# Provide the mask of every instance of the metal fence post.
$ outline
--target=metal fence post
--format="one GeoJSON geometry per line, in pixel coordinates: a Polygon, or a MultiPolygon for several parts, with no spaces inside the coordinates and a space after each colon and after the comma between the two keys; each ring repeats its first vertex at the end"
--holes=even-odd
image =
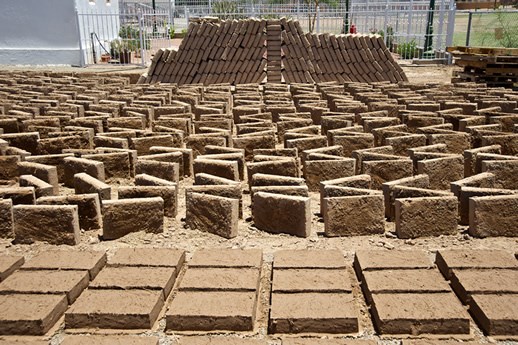
{"type": "Polygon", "coordinates": [[[472,26],[472,14],[473,14],[470,10],[468,20],[468,25],[466,37],[466,46],[469,46],[470,44],[471,24],[472,26]]]}
{"type": "Polygon", "coordinates": [[[80,67],[84,67],[86,66],[84,53],[82,41],[82,29],[80,24],[79,15],[77,8],[75,10],[76,16],[76,20],[78,32],[79,53],[80,54],[79,59],[79,65],[80,67]]]}
{"type": "Polygon", "coordinates": [[[139,10],[137,14],[139,26],[139,38],[140,42],[141,58],[141,64],[144,68],[145,64],[145,41],[143,32],[144,30],[144,25],[142,12],[139,10]]]}
{"type": "Polygon", "coordinates": [[[319,6],[316,6],[316,26],[315,31],[316,33],[320,33],[320,10],[319,6]]]}
{"type": "Polygon", "coordinates": [[[185,15],[187,28],[189,25],[189,20],[190,22],[189,14],[189,10],[187,6],[185,6],[185,15]]]}

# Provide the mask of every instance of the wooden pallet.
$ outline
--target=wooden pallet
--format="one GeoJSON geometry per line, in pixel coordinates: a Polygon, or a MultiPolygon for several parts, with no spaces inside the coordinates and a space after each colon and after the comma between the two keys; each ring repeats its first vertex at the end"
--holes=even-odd
{"type": "Polygon", "coordinates": [[[477,47],[455,46],[447,47],[447,51],[453,55],[459,55],[463,54],[476,55],[501,56],[518,56],[518,48],[508,48],[486,47],[477,47]]]}

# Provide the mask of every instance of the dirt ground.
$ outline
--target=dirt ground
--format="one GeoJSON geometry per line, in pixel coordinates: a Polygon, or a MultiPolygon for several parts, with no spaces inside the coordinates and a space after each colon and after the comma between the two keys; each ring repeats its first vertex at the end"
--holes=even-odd
{"type": "MultiPolygon", "coordinates": [[[[382,235],[327,238],[323,235],[324,223],[319,213],[319,193],[311,193],[312,221],[312,234],[307,239],[281,234],[271,234],[261,231],[254,227],[251,216],[249,188],[245,185],[243,198],[244,216],[239,225],[239,233],[237,237],[229,240],[207,233],[186,228],[182,219],[185,215],[185,187],[193,184],[193,179],[183,179],[180,185],[178,218],[166,218],[164,234],[150,234],[142,232],[133,233],[113,241],[100,241],[100,232],[82,232],[80,245],[73,247],[59,246],[59,249],[88,250],[107,250],[109,257],[117,248],[128,247],[170,247],[188,250],[188,260],[194,251],[203,248],[248,248],[261,249],[264,253],[264,265],[261,292],[262,299],[259,313],[258,330],[254,337],[266,338],[268,315],[267,311],[268,303],[269,279],[274,252],[283,249],[340,249],[352,264],[354,253],[358,249],[391,250],[401,249],[408,250],[415,250],[419,249],[427,251],[433,260],[436,250],[457,248],[468,249],[501,249],[512,252],[518,253],[518,238],[496,238],[476,239],[468,236],[466,227],[459,227],[458,235],[407,240],[399,239],[394,235],[394,223],[386,222],[386,231],[382,235]]],[[[454,67],[441,65],[416,65],[404,64],[404,69],[410,81],[426,83],[434,82],[443,83],[449,82],[454,67]]],[[[0,253],[24,255],[27,260],[37,253],[58,248],[44,243],[37,243],[30,245],[14,245],[8,240],[0,238],[0,253]]],[[[384,344],[399,344],[389,338],[381,338],[374,336],[375,332],[366,306],[361,297],[357,299],[363,302],[360,319],[361,329],[359,336],[363,339],[381,339],[384,344]]],[[[52,70],[105,74],[116,73],[143,73],[146,69],[136,68],[116,68],[110,65],[110,68],[52,68],[52,70]]],[[[174,337],[165,337],[164,331],[165,323],[162,319],[158,329],[147,334],[156,334],[162,338],[161,344],[170,344],[174,337]]],[[[472,338],[483,343],[491,340],[483,336],[479,329],[472,322],[472,338]]],[[[57,344],[66,332],[60,328],[51,342],[57,344]]],[[[111,183],[114,192],[118,185],[129,184],[129,181],[115,181],[111,183]]],[[[272,344],[279,344],[277,338],[269,337],[272,344]]],[[[73,191],[62,187],[62,193],[73,193],[73,191]]],[[[355,294],[362,295],[357,285],[355,294]]],[[[9,68],[14,71],[19,68],[9,68]]]]}

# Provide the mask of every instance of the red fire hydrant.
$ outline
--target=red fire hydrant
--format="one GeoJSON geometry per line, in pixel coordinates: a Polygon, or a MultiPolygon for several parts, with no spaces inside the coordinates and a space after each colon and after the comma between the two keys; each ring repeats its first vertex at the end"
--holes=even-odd
{"type": "Polygon", "coordinates": [[[356,34],[357,32],[356,26],[354,24],[352,25],[351,26],[349,32],[351,34],[356,34]]]}

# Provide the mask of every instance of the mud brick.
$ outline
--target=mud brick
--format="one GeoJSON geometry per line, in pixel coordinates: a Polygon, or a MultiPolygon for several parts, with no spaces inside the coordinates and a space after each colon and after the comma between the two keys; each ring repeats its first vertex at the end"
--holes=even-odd
{"type": "Polygon", "coordinates": [[[427,137],[429,145],[440,144],[447,144],[447,152],[455,154],[463,154],[464,150],[467,150],[471,148],[470,140],[470,136],[466,133],[455,132],[450,134],[449,133],[439,134],[428,134],[427,137]]]}
{"type": "Polygon", "coordinates": [[[191,149],[179,148],[157,147],[150,147],[150,154],[156,154],[166,152],[178,152],[182,153],[183,170],[182,170],[185,176],[193,176],[193,152],[191,149]]]}
{"type": "Polygon", "coordinates": [[[362,172],[370,175],[372,179],[372,189],[381,189],[383,183],[390,181],[412,176],[413,174],[413,162],[409,159],[400,159],[396,160],[384,160],[362,161],[362,172]]]}
{"type": "Polygon", "coordinates": [[[191,229],[213,233],[226,238],[232,238],[237,236],[239,213],[239,200],[228,198],[198,193],[188,193],[186,201],[186,223],[191,229]]]}
{"type": "Polygon", "coordinates": [[[173,287],[177,274],[176,267],[139,267],[131,266],[127,267],[121,266],[115,267],[111,266],[104,269],[100,272],[94,281],[90,284],[89,289],[96,289],[123,290],[130,290],[134,289],[141,290],[158,290],[162,291],[164,300],[168,297],[173,287]]]}
{"type": "Polygon", "coordinates": [[[0,156],[0,179],[3,180],[9,180],[14,179],[17,175],[18,177],[18,165],[20,161],[20,156],[14,155],[12,156],[0,156]]]}
{"type": "Polygon", "coordinates": [[[72,304],[88,285],[89,281],[89,275],[87,271],[81,271],[39,270],[35,271],[21,270],[12,274],[4,281],[0,285],[0,294],[43,294],[66,295],[69,304],[72,304]]]}
{"type": "Polygon", "coordinates": [[[239,172],[238,161],[230,161],[215,159],[206,159],[210,156],[203,156],[208,157],[202,159],[198,158],[194,160],[194,174],[203,173],[207,173],[216,176],[218,176],[232,180],[237,181],[240,179],[239,172]]]}
{"type": "Polygon", "coordinates": [[[117,200],[110,200],[103,202],[102,208],[103,216],[103,239],[107,240],[119,238],[133,232],[144,231],[150,233],[162,233],[164,220],[164,200],[160,197],[150,197],[148,198],[129,199],[117,200]]]}
{"type": "MultiPolygon", "coordinates": [[[[183,156],[182,152],[174,151],[172,152],[165,152],[155,153],[148,155],[138,157],[139,160],[146,160],[164,162],[175,163],[179,163],[179,175],[182,179],[185,174],[184,169],[183,156]]],[[[155,148],[157,147],[152,147],[155,148]]]]}
{"type": "MultiPolygon", "coordinates": [[[[13,203],[11,199],[0,199],[0,238],[9,238],[14,237],[13,212],[13,203]]],[[[2,280],[0,277],[0,281],[2,280]]]]}
{"type": "Polygon", "coordinates": [[[275,255],[273,265],[274,270],[277,269],[342,269],[347,267],[343,253],[338,250],[282,250],[275,252],[275,255]]]}
{"type": "Polygon", "coordinates": [[[396,233],[399,238],[411,238],[431,236],[452,235],[458,232],[457,226],[458,214],[458,202],[456,197],[452,196],[446,196],[442,197],[432,197],[412,198],[396,199],[395,206],[396,233]]]}
{"type": "Polygon", "coordinates": [[[384,225],[385,221],[384,199],[380,192],[380,195],[364,195],[323,198],[324,203],[323,207],[324,213],[325,233],[327,237],[368,235],[384,233],[385,229],[384,225]]]}
{"type": "Polygon", "coordinates": [[[469,199],[469,234],[475,237],[484,237],[505,236],[514,237],[518,236],[518,195],[500,195],[498,196],[487,196],[473,197],[469,199]]]}
{"type": "Polygon", "coordinates": [[[422,160],[417,163],[417,170],[418,174],[425,174],[429,176],[430,182],[430,189],[449,190],[451,182],[459,180],[464,177],[464,160],[462,155],[453,155],[450,157],[439,158],[422,160]]]}
{"type": "Polygon", "coordinates": [[[179,345],[265,345],[267,344],[266,340],[262,340],[249,338],[234,337],[224,336],[220,337],[202,336],[190,336],[188,337],[182,337],[179,341],[179,345]]]}
{"type": "Polygon", "coordinates": [[[245,250],[239,249],[203,249],[194,252],[192,259],[189,263],[189,267],[204,268],[202,267],[221,268],[239,268],[262,267],[262,251],[255,249],[249,249],[245,250]]]}
{"type": "Polygon", "coordinates": [[[169,248],[119,248],[109,260],[109,266],[151,267],[176,267],[176,273],[178,273],[185,260],[185,252],[181,250],[169,248]]]}
{"type": "Polygon", "coordinates": [[[518,335],[518,329],[517,325],[518,317],[518,311],[515,304],[518,303],[518,294],[474,294],[470,302],[470,311],[473,317],[485,334],[492,335],[514,336],[518,335]]]}
{"type": "MultiPolygon", "coordinates": [[[[403,339],[402,341],[402,345],[458,345],[459,342],[454,340],[449,341],[444,339],[438,340],[427,339],[409,340],[403,339]]],[[[479,342],[473,341],[465,341],[467,342],[462,342],[463,344],[468,345],[472,345],[479,344],[479,342]]]]}
{"type": "Polygon", "coordinates": [[[65,314],[65,328],[98,328],[121,329],[150,329],[156,321],[164,303],[162,291],[131,290],[100,290],[92,289],[85,292],[80,297],[65,314]]]}
{"type": "Polygon", "coordinates": [[[421,134],[412,134],[414,135],[395,136],[389,137],[384,139],[384,144],[389,145],[394,147],[394,154],[403,156],[407,156],[407,149],[409,148],[422,146],[426,145],[426,136],[421,134]]]}
{"type": "Polygon", "coordinates": [[[183,277],[179,288],[183,291],[255,291],[259,288],[260,276],[260,269],[256,268],[218,268],[216,267],[202,268],[189,267],[183,277]]]}
{"type": "Polygon", "coordinates": [[[211,331],[216,330],[239,331],[251,331],[254,327],[256,304],[256,292],[220,292],[212,291],[208,292],[198,291],[179,291],[172,302],[169,310],[166,314],[166,330],[183,331],[211,331]]]}
{"type": "Polygon", "coordinates": [[[439,272],[433,269],[403,269],[401,270],[376,270],[363,272],[362,284],[362,288],[367,301],[371,304],[373,295],[378,294],[411,293],[448,293],[451,291],[449,285],[439,272]]]}
{"type": "Polygon", "coordinates": [[[0,190],[0,199],[11,199],[13,205],[31,205],[35,203],[35,191],[34,187],[2,187],[0,190]]]}
{"type": "Polygon", "coordinates": [[[302,237],[308,237],[311,232],[311,219],[310,198],[291,196],[287,196],[276,194],[259,192],[254,194],[253,199],[253,204],[252,213],[255,225],[258,229],[274,233],[286,233],[302,237]]]}
{"type": "Polygon", "coordinates": [[[123,199],[155,197],[161,197],[164,201],[164,215],[167,217],[176,217],[177,213],[178,203],[178,195],[177,186],[176,185],[172,186],[136,186],[118,187],[118,195],[119,199],[123,199]]]}
{"type": "Polygon", "coordinates": [[[486,295],[491,294],[505,295],[506,294],[518,294],[518,287],[515,282],[518,281],[518,270],[512,269],[461,269],[459,270],[453,270],[453,273],[451,277],[451,286],[461,301],[466,304],[470,301],[471,295],[482,294],[486,295]]]}
{"type": "Polygon", "coordinates": [[[147,160],[139,160],[136,164],[136,174],[147,174],[166,180],[179,184],[179,176],[180,167],[178,163],[172,163],[155,161],[147,160]]]}
{"type": "Polygon", "coordinates": [[[411,270],[420,269],[430,269],[434,267],[426,252],[418,250],[393,250],[389,251],[383,250],[356,250],[353,266],[359,279],[363,280],[363,271],[386,270],[398,270],[407,269],[411,270]]]}
{"type": "Polygon", "coordinates": [[[31,187],[35,188],[35,194],[37,198],[44,196],[50,196],[54,195],[54,187],[46,182],[32,175],[21,175],[19,178],[19,183],[20,187],[31,187]]]}
{"type": "Polygon", "coordinates": [[[152,146],[159,146],[172,147],[176,146],[172,136],[170,135],[156,135],[158,136],[153,136],[137,138],[130,138],[130,148],[137,151],[138,155],[145,155],[149,154],[149,151],[152,146]]]}
{"type": "Polygon", "coordinates": [[[352,292],[352,283],[347,269],[315,269],[276,269],[273,271],[272,290],[275,293],[281,292],[288,293],[312,292],[316,293],[331,292],[335,293],[346,292],[352,292]]]}
{"type": "Polygon", "coordinates": [[[82,230],[96,230],[102,228],[102,219],[99,195],[95,193],[93,194],[81,194],[64,196],[50,197],[42,197],[37,200],[37,205],[78,205],[79,224],[82,230]]]}
{"type": "Polygon", "coordinates": [[[286,338],[282,340],[282,345],[375,345],[378,343],[374,340],[347,339],[339,339],[331,338],[327,339],[317,338],[309,338],[295,337],[293,338],[286,338]]]}
{"type": "Polygon", "coordinates": [[[352,158],[338,158],[340,159],[326,160],[308,160],[304,161],[304,174],[309,190],[314,192],[319,190],[319,185],[321,181],[324,181],[338,178],[351,176],[355,174],[355,169],[356,160],[352,158]]]}
{"type": "Polygon", "coordinates": [[[314,136],[306,138],[290,139],[286,140],[286,148],[296,148],[300,153],[305,150],[308,150],[322,147],[327,145],[327,137],[323,136],[314,136]]]}
{"type": "Polygon", "coordinates": [[[9,145],[29,152],[32,154],[38,154],[38,142],[40,137],[38,132],[29,132],[27,133],[18,133],[4,134],[0,135],[0,139],[7,141],[9,145]]]}
{"type": "MultiPolygon", "coordinates": [[[[339,145],[343,146],[344,150],[343,156],[350,157],[353,151],[361,149],[371,148],[374,147],[374,136],[369,133],[357,133],[359,134],[343,135],[333,135],[329,142],[331,146],[332,145],[339,145]]],[[[332,133],[330,130],[327,134],[332,133]]]]}
{"type": "Polygon", "coordinates": [[[65,205],[61,206],[33,205],[18,205],[13,207],[13,213],[15,241],[19,243],[32,243],[35,241],[45,241],[51,244],[62,244],[75,245],[80,242],[80,235],[78,215],[78,210],[77,206],[65,205]]]}
{"type": "Polygon", "coordinates": [[[57,168],[54,166],[47,165],[31,162],[19,162],[18,165],[18,170],[20,175],[33,175],[39,179],[46,182],[52,186],[55,193],[59,193],[59,188],[57,168]]]}
{"type": "Polygon", "coordinates": [[[159,338],[154,336],[142,336],[120,335],[66,335],[60,345],[113,345],[117,344],[134,345],[159,345],[159,338]]]}
{"type": "Polygon", "coordinates": [[[66,186],[71,188],[74,187],[74,175],[80,173],[84,173],[89,175],[93,177],[102,182],[106,181],[105,180],[105,176],[104,165],[102,162],[80,158],[72,157],[68,157],[64,159],[64,178],[63,182],[66,186]]]}
{"type": "Polygon", "coordinates": [[[462,186],[457,196],[459,200],[460,224],[465,225],[469,225],[469,202],[472,197],[492,196],[503,195],[509,195],[516,194],[516,191],[504,189],[486,188],[470,187],[462,186]]]}
{"type": "Polygon", "coordinates": [[[237,199],[239,202],[239,218],[243,217],[242,189],[242,187],[240,184],[236,184],[234,185],[195,185],[185,188],[186,196],[186,200],[190,198],[189,194],[194,193],[198,193],[211,195],[226,198],[233,199],[237,199]]]}
{"type": "Polygon", "coordinates": [[[481,171],[491,173],[495,175],[495,181],[494,188],[514,189],[518,189],[518,160],[496,160],[494,161],[482,161],[482,167],[481,171]]]}
{"type": "Polygon", "coordinates": [[[100,200],[111,200],[111,186],[97,179],[86,173],[79,173],[74,175],[74,189],[76,194],[98,194],[100,200]]]}
{"type": "Polygon", "coordinates": [[[240,186],[241,184],[240,182],[231,180],[217,176],[212,175],[203,173],[200,173],[195,175],[195,185],[208,185],[206,186],[213,185],[221,185],[240,186]]]}
{"type": "Polygon", "coordinates": [[[0,313],[0,335],[43,335],[48,332],[66,310],[68,305],[66,296],[62,295],[48,295],[26,294],[15,294],[11,295],[0,295],[0,305],[2,305],[2,313],[0,313]]]}
{"type": "Polygon", "coordinates": [[[131,176],[131,160],[129,152],[113,152],[109,153],[105,153],[92,155],[83,155],[82,158],[94,160],[102,162],[104,166],[105,178],[114,178],[129,179],[131,176]]]}
{"type": "Polygon", "coordinates": [[[462,306],[453,293],[435,293],[431,294],[409,293],[397,293],[395,294],[374,294],[371,310],[375,327],[380,334],[407,334],[411,335],[430,334],[469,334],[470,330],[470,320],[466,311],[462,306]]]}
{"type": "Polygon", "coordinates": [[[514,259],[513,254],[502,250],[486,250],[482,249],[466,250],[457,249],[455,250],[442,250],[437,252],[436,259],[437,266],[446,279],[451,279],[453,271],[457,271],[465,269],[511,269],[518,270],[518,261],[514,259]]]}
{"type": "Polygon", "coordinates": [[[24,264],[25,261],[23,256],[7,255],[3,254],[5,255],[0,255],[0,282],[4,281],[7,277],[8,277],[15,271],[24,264]]]}
{"type": "Polygon", "coordinates": [[[248,176],[249,184],[252,185],[254,176],[257,174],[270,175],[274,175],[299,178],[299,170],[298,165],[296,160],[291,158],[287,158],[285,159],[281,159],[268,161],[249,163],[247,165],[247,172],[248,176]]]}
{"type": "Polygon", "coordinates": [[[274,149],[276,144],[274,135],[255,135],[251,136],[247,136],[237,137],[232,138],[233,148],[240,148],[245,150],[245,158],[248,162],[253,158],[253,149],[274,149]]]}
{"type": "Polygon", "coordinates": [[[405,186],[425,189],[429,187],[429,175],[416,175],[414,176],[408,177],[396,180],[386,182],[382,184],[382,188],[385,201],[385,216],[390,220],[394,219],[395,215],[394,200],[394,189],[400,186],[405,186]]]}
{"type": "Polygon", "coordinates": [[[352,294],[348,293],[292,293],[288,294],[272,293],[271,308],[268,333],[354,333],[358,332],[358,311],[352,294]]]}

